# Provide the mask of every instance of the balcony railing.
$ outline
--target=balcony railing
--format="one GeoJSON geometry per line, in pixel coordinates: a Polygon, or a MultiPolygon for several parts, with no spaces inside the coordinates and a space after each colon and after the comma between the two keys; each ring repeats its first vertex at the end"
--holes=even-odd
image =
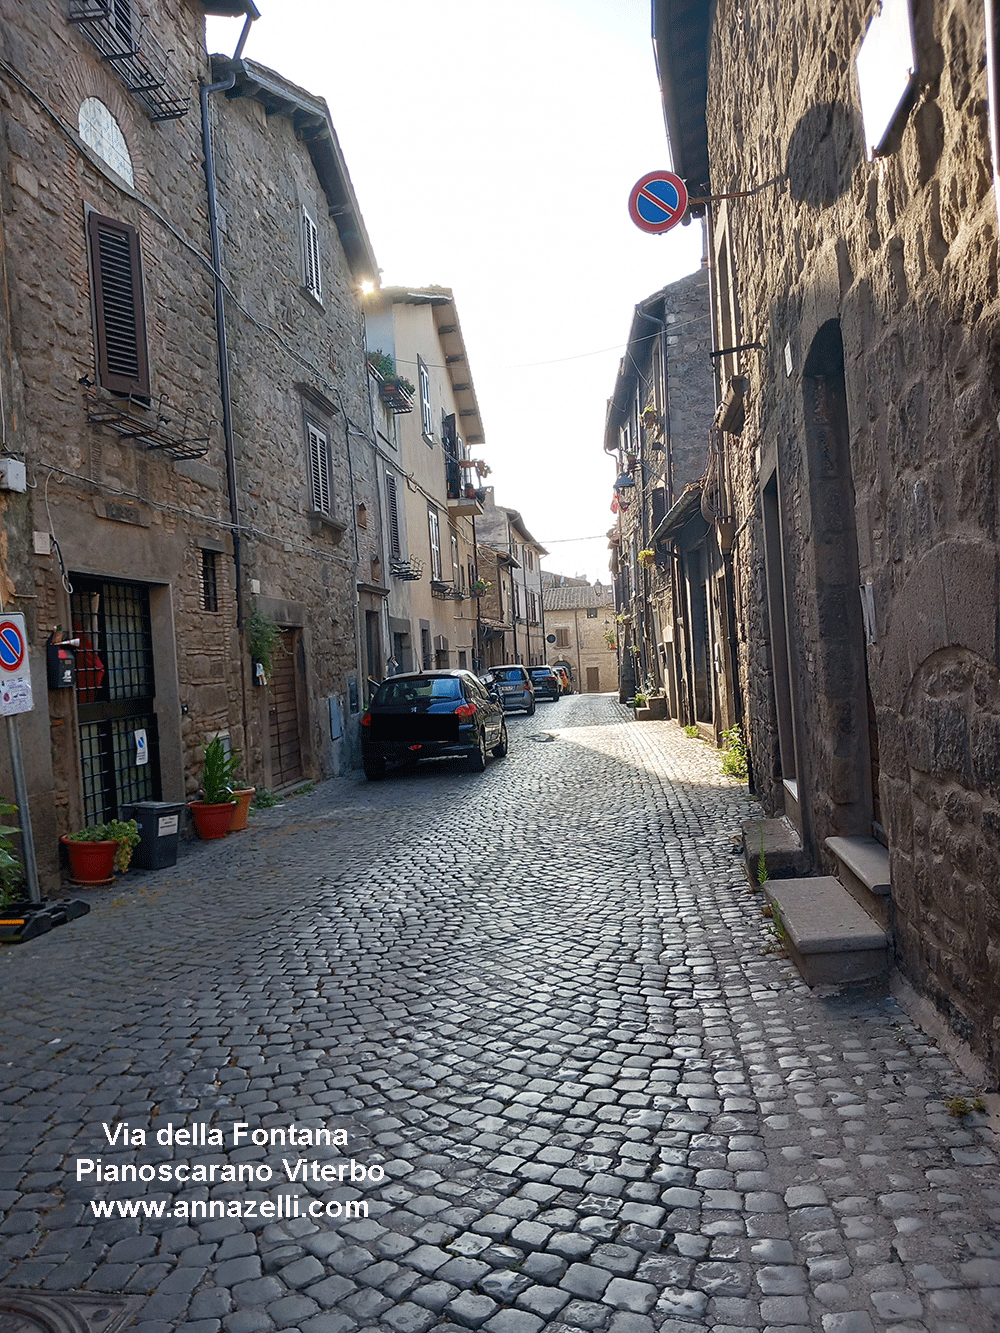
{"type": "Polygon", "coordinates": [[[99,53],[103,61],[111,66],[154,121],[178,119],[186,115],[189,103],[188,93],[175,76],[170,56],[150,30],[146,19],[135,11],[130,0],[69,0],[69,21],[76,24],[99,53]]]}
{"type": "Polygon", "coordinates": [[[406,559],[394,559],[390,561],[390,573],[392,577],[407,581],[416,581],[422,578],[424,569],[423,561],[416,557],[411,556],[406,559]]]}
{"type": "Polygon", "coordinates": [[[195,434],[196,430],[204,430],[204,422],[194,427],[186,415],[179,418],[163,399],[153,406],[131,398],[114,396],[97,389],[84,393],[88,423],[110,429],[123,438],[130,439],[150,450],[162,452],[177,460],[201,459],[209,450],[211,434],[195,434]]]}

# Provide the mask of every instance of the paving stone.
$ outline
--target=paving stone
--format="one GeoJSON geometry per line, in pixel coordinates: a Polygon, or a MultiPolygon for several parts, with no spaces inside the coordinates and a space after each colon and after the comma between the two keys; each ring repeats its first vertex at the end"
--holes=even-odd
{"type": "MultiPolygon", "coordinates": [[[[995,1148],[982,1127],[946,1115],[944,1098],[960,1077],[887,997],[813,994],[765,944],[758,907],[730,850],[733,833],[760,814],[744,788],[721,775],[715,750],[691,743],[673,721],[636,722],[611,696],[575,695],[545,707],[554,740],[535,744],[536,721],[510,717],[511,753],[472,788],[450,764],[371,786],[352,771],[261,815],[240,839],[181,847],[177,867],[129,877],[113,912],[108,902],[35,948],[5,953],[0,1085],[5,1141],[0,1156],[0,1282],[49,1290],[154,1290],[135,1328],[151,1333],[278,1333],[269,1312],[300,1333],[452,1333],[478,1325],[494,1333],[676,1333],[792,1330],[975,1333],[1000,1324],[1000,1207],[995,1148]],[[90,1191],[65,1177],[65,1161],[102,1143],[101,1122],[126,1118],[150,1128],[180,1122],[346,1125],[355,1159],[385,1164],[384,1184],[335,1196],[366,1198],[370,1216],[318,1226],[309,1219],[108,1220],[90,1225],[90,1191]],[[475,866],[453,838],[456,799],[483,830],[475,866]],[[606,864],[595,896],[592,859],[604,828],[634,830],[606,864]],[[207,935],[189,910],[191,882],[227,930],[207,935]],[[278,913],[296,929],[260,935],[260,921],[278,913]],[[51,1029],[74,1032],[73,1046],[48,1047],[51,1029]],[[531,832],[507,813],[531,809],[531,832]],[[588,745],[565,740],[578,726],[588,745]]],[[[159,1148],[127,1160],[167,1160],[159,1148]]],[[[230,1160],[265,1161],[258,1149],[230,1160]]]]}

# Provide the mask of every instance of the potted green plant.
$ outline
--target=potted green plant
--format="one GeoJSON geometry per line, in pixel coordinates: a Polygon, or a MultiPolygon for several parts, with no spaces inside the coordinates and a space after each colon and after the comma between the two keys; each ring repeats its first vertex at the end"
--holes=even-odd
{"type": "Polygon", "coordinates": [[[238,752],[227,752],[222,738],[217,736],[206,743],[204,749],[204,763],[201,781],[201,799],[187,803],[200,838],[207,840],[224,837],[229,829],[236,801],[233,797],[232,786],[239,763],[238,752]]]}
{"type": "Polygon", "coordinates": [[[128,869],[134,848],[140,841],[140,833],[136,820],[130,819],[125,821],[119,820],[88,826],[61,837],[60,841],[66,848],[70,866],[70,877],[75,883],[97,885],[113,883],[115,873],[123,873],[128,869]]]}

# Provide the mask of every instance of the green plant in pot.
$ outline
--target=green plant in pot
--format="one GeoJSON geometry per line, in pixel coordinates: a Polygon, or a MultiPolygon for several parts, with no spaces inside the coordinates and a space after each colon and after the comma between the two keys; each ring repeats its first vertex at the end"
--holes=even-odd
{"type": "Polygon", "coordinates": [[[240,760],[239,752],[227,750],[222,737],[216,736],[206,743],[204,749],[204,762],[201,780],[201,799],[188,804],[199,836],[203,839],[222,838],[228,832],[236,802],[233,796],[233,785],[240,760]]]}
{"type": "Polygon", "coordinates": [[[115,820],[96,825],[87,826],[61,838],[69,859],[71,880],[84,884],[103,884],[113,882],[114,873],[123,873],[128,869],[133,852],[141,837],[137,822],[133,818],[125,821],[115,820]]]}

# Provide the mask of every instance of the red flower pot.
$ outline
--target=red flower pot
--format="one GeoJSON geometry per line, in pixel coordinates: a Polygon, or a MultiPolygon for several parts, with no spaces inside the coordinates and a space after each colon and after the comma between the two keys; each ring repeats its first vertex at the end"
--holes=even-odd
{"type": "Polygon", "coordinates": [[[70,877],[75,882],[83,884],[103,885],[114,882],[113,867],[117,846],[116,841],[75,841],[64,835],[59,839],[67,850],[70,866],[70,877]]]}
{"type": "Polygon", "coordinates": [[[187,803],[199,837],[205,840],[223,838],[228,833],[236,801],[232,801],[216,804],[207,804],[201,801],[187,803]]]}

